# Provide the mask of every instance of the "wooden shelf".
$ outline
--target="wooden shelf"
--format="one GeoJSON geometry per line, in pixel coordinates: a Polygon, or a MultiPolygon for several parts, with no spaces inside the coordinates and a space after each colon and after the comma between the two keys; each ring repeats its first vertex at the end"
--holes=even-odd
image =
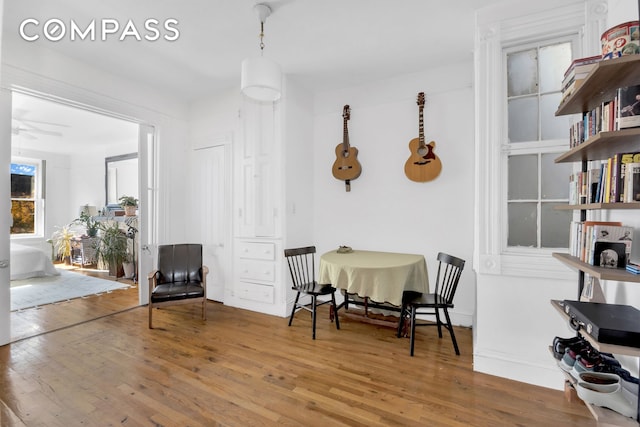
{"type": "Polygon", "coordinates": [[[630,128],[617,131],[611,131],[601,132],[588,139],[588,140],[564,153],[555,159],[556,163],[574,162],[592,160],[602,160],[607,159],[618,153],[627,152],[634,152],[638,150],[638,141],[640,137],[640,128],[630,128]]]}
{"type": "Polygon", "coordinates": [[[627,86],[640,85],[640,74],[637,69],[640,69],[640,54],[636,54],[613,59],[600,61],[586,78],[580,87],[561,104],[556,112],[557,116],[570,114],[581,113],[586,111],[590,111],[603,102],[613,99],[618,88],[627,86]]]}
{"type": "MultiPolygon", "coordinates": [[[[640,275],[633,274],[621,268],[605,268],[596,266],[580,261],[578,258],[565,253],[553,253],[552,256],[558,259],[562,262],[568,265],[584,272],[600,280],[611,280],[616,281],[640,283],[640,275]]],[[[638,354],[640,357],[640,352],[638,354]]]]}
{"type": "Polygon", "coordinates": [[[622,209],[640,209],[640,202],[633,202],[629,203],[594,203],[575,205],[556,205],[553,209],[560,210],[596,210],[605,209],[609,210],[622,209]]]}

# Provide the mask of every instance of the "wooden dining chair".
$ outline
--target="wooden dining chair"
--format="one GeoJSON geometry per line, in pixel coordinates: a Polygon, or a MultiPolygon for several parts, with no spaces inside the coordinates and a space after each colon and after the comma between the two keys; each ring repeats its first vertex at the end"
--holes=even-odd
{"type": "Polygon", "coordinates": [[[316,250],[315,246],[308,246],[297,248],[285,249],[284,254],[287,261],[293,284],[292,289],[297,292],[289,320],[288,326],[291,326],[296,311],[302,309],[310,312],[312,317],[312,338],[316,338],[316,310],[318,306],[330,303],[332,306],[330,317],[331,322],[335,319],[336,328],[340,329],[339,321],[335,296],[336,289],[330,284],[318,284],[315,278],[315,256],[316,250]],[[303,297],[307,296],[311,297],[311,302],[304,303],[299,301],[301,296],[303,297]],[[326,296],[330,296],[330,300],[318,300],[318,296],[326,296]]]}
{"type": "Polygon", "coordinates": [[[426,294],[413,291],[404,291],[400,319],[396,336],[401,337],[405,320],[408,316],[410,320],[410,355],[414,356],[415,329],[419,326],[437,326],[439,338],[442,338],[442,327],[446,328],[450,334],[456,355],[460,354],[448,310],[454,307],[453,301],[459,282],[460,276],[465,264],[465,260],[440,252],[436,258],[439,262],[435,289],[433,293],[426,294]],[[435,316],[436,322],[417,322],[417,315],[435,316]],[[444,314],[445,322],[441,319],[440,310],[444,314]]]}

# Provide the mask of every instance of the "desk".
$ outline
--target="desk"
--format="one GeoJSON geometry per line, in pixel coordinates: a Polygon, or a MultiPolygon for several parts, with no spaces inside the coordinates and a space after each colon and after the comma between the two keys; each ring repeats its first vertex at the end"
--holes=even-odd
{"type": "Polygon", "coordinates": [[[345,292],[345,302],[338,306],[348,308],[348,294],[356,295],[364,299],[364,303],[355,302],[353,304],[399,311],[402,303],[402,293],[406,290],[428,293],[429,287],[426,263],[424,255],[354,250],[350,253],[338,253],[334,250],[323,254],[320,258],[318,281],[322,283],[331,283],[332,286],[345,292]],[[383,304],[390,304],[396,307],[383,306],[383,304]]]}

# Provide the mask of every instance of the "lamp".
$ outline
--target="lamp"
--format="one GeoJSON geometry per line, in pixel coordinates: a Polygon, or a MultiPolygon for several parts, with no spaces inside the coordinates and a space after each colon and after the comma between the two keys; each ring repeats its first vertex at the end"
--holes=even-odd
{"type": "Polygon", "coordinates": [[[270,59],[263,56],[264,46],[264,23],[266,19],[271,13],[271,8],[265,4],[256,4],[254,8],[260,20],[260,56],[247,58],[242,61],[241,68],[241,90],[246,96],[259,101],[277,101],[281,96],[282,77],[280,66],[275,62],[270,59]]]}

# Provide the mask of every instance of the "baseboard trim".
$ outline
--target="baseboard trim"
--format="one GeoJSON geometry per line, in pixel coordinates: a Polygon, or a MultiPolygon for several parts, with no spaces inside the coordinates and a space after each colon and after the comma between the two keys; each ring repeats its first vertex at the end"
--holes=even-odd
{"type": "Polygon", "coordinates": [[[564,377],[557,366],[537,364],[532,363],[521,360],[509,359],[502,355],[474,353],[474,359],[473,368],[475,372],[480,372],[513,380],[529,384],[557,390],[564,390],[564,377]]]}

